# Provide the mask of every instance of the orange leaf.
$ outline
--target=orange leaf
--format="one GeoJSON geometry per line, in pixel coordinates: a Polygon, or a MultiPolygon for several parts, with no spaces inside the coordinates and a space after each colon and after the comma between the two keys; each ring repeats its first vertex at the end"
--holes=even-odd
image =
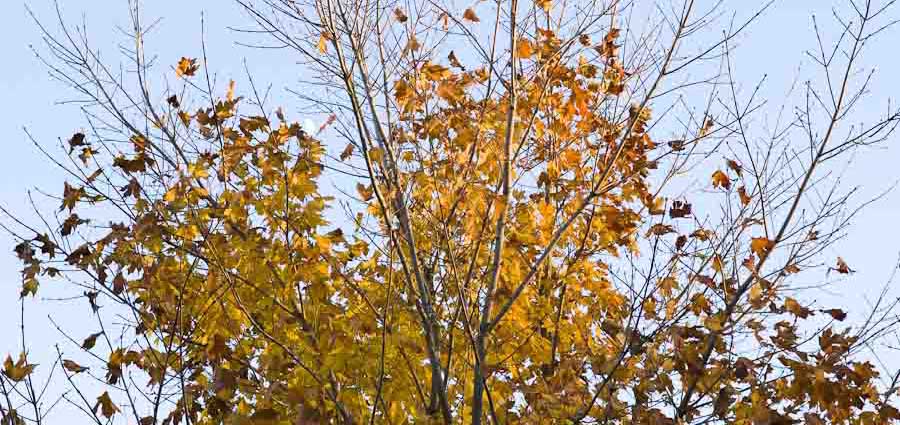
{"type": "Polygon", "coordinates": [[[718,170],[713,173],[712,177],[712,181],[713,187],[720,187],[726,190],[729,190],[731,186],[731,182],[728,176],[722,170],[718,170]]]}
{"type": "Polygon", "coordinates": [[[751,196],[749,196],[746,190],[745,186],[742,186],[737,189],[737,191],[742,205],[747,206],[752,200],[751,196]]]}
{"type": "Polygon", "coordinates": [[[774,246],[775,242],[764,237],[757,237],[752,239],[751,244],[751,249],[755,254],[761,258],[767,255],[774,246]]]}
{"type": "Polygon", "coordinates": [[[467,8],[464,12],[463,17],[466,20],[473,22],[480,22],[480,20],[475,13],[471,8],[467,8]]]}

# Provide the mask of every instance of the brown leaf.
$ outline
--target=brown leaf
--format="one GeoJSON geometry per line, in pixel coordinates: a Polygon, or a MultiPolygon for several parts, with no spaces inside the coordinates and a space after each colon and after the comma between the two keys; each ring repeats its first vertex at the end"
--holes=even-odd
{"type": "Polygon", "coordinates": [[[76,213],[73,213],[63,221],[61,228],[61,235],[66,236],[70,235],[76,227],[82,224],[88,223],[90,221],[85,219],[81,219],[76,213]]]}
{"type": "Polygon", "coordinates": [[[775,242],[764,237],[754,237],[751,242],[751,251],[761,258],[762,258],[768,254],[774,246],[775,242]]]}
{"type": "Polygon", "coordinates": [[[340,159],[341,161],[345,161],[351,157],[353,153],[355,147],[352,143],[348,143],[346,147],[343,150],[340,155],[340,159]]]}
{"type": "Polygon", "coordinates": [[[692,205],[684,201],[674,201],[672,206],[670,209],[670,217],[674,219],[677,218],[683,218],[688,216],[692,214],[692,205]]]}
{"type": "Polygon", "coordinates": [[[67,370],[76,374],[83,372],[88,370],[90,368],[82,366],[71,360],[65,359],[63,362],[63,367],[67,370]]]}
{"type": "Polygon", "coordinates": [[[124,290],[126,285],[126,281],[122,273],[118,273],[113,280],[113,293],[117,295],[122,293],[124,290]]]}
{"type": "Polygon", "coordinates": [[[104,392],[101,396],[97,397],[97,401],[93,409],[94,413],[97,413],[98,408],[103,416],[107,418],[111,418],[114,414],[120,411],[118,407],[113,403],[108,393],[109,392],[104,392]]]}
{"type": "Polygon", "coordinates": [[[81,346],[83,349],[88,350],[92,349],[95,346],[97,338],[101,335],[102,335],[102,332],[98,332],[90,335],[84,340],[81,346]]]}
{"type": "Polygon", "coordinates": [[[742,167],[739,163],[734,160],[727,160],[726,162],[727,166],[735,172],[739,177],[742,176],[742,167]]]}
{"type": "Polygon", "coordinates": [[[463,15],[463,19],[476,23],[481,21],[480,20],[475,13],[471,8],[467,8],[464,12],[463,15]]]}
{"type": "Polygon", "coordinates": [[[661,236],[670,233],[674,233],[675,229],[671,225],[667,225],[658,223],[650,227],[646,235],[648,237],[652,235],[661,236]]]}
{"type": "Polygon", "coordinates": [[[740,200],[740,201],[743,206],[747,206],[752,200],[751,196],[749,196],[746,190],[745,186],[740,186],[737,190],[740,200]]]}
{"type": "Polygon", "coordinates": [[[854,271],[856,270],[851,269],[842,257],[838,257],[837,260],[837,264],[835,268],[832,269],[834,270],[841,274],[847,274],[856,272],[854,271]]]}
{"type": "Polygon", "coordinates": [[[783,271],[786,274],[795,274],[800,272],[801,271],[799,267],[799,266],[794,263],[793,263],[786,265],[783,271]]]}
{"type": "Polygon", "coordinates": [[[731,187],[731,181],[727,175],[722,170],[718,170],[713,173],[712,177],[712,181],[713,187],[717,188],[720,187],[728,191],[731,187]]]}
{"type": "Polygon", "coordinates": [[[367,186],[357,182],[356,188],[358,193],[363,201],[367,201],[371,200],[374,195],[374,191],[367,186]]]}
{"type": "Polygon", "coordinates": [[[451,51],[448,55],[448,60],[452,67],[458,68],[464,71],[465,67],[461,64],[456,56],[454,51],[451,51]]]}
{"type": "Polygon", "coordinates": [[[393,11],[395,20],[401,23],[405,23],[408,19],[408,17],[403,10],[399,7],[398,7],[393,11]]]}
{"type": "Polygon", "coordinates": [[[785,300],[784,307],[787,311],[796,316],[802,319],[806,319],[812,312],[807,308],[802,306],[794,299],[789,297],[785,300]]]}
{"type": "Polygon", "coordinates": [[[590,37],[586,34],[582,34],[580,35],[579,36],[579,43],[586,47],[588,47],[591,45],[591,41],[590,37]]]}
{"type": "Polygon", "coordinates": [[[847,315],[843,310],[839,309],[826,309],[828,310],[823,310],[821,311],[827,314],[828,314],[838,321],[842,321],[846,319],[847,315]]]}
{"type": "Polygon", "coordinates": [[[687,242],[687,236],[683,235],[680,235],[676,240],[675,247],[677,251],[681,251],[686,244],[687,242]]]}
{"type": "Polygon", "coordinates": [[[68,143],[70,148],[69,153],[71,154],[76,147],[87,146],[87,143],[85,143],[85,133],[77,132],[69,139],[68,143]]]}

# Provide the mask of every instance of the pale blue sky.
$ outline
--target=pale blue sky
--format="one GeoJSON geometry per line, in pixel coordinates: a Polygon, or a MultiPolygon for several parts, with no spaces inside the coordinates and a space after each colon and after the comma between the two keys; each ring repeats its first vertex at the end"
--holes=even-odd
{"type": "MultiPolygon", "coordinates": [[[[38,30],[17,0],[7,0],[0,17],[0,57],[6,65],[0,67],[0,147],[0,203],[15,213],[37,220],[29,211],[26,191],[35,187],[54,194],[61,192],[64,176],[31,145],[21,128],[27,127],[40,142],[52,148],[58,138],[67,138],[84,124],[75,106],[55,104],[71,97],[71,92],[51,79],[29,49],[29,44],[41,48],[38,30]]],[[[200,13],[205,10],[210,66],[219,72],[221,85],[231,78],[242,81],[242,60],[246,57],[258,83],[273,83],[274,102],[289,106],[294,102],[284,90],[303,76],[290,57],[278,52],[254,50],[234,45],[239,36],[225,29],[229,26],[240,26],[248,22],[236,4],[226,0],[147,0],[144,19],[163,17],[159,27],[148,38],[148,48],[164,64],[174,63],[182,56],[199,56],[200,13]]],[[[742,39],[735,64],[739,78],[750,86],[766,73],[771,76],[763,94],[776,97],[785,91],[799,65],[810,64],[800,53],[816,45],[810,17],[815,10],[830,29],[830,0],[782,0],[751,29],[751,37],[742,39]]],[[[894,192],[863,212],[853,225],[851,235],[829,252],[834,256],[841,255],[859,272],[835,287],[845,308],[854,312],[865,306],[865,296],[874,296],[895,266],[900,246],[900,193],[894,192]]],[[[50,345],[63,340],[46,319],[48,314],[80,336],[95,329],[82,303],[28,300],[26,319],[33,360],[46,366],[52,362],[50,345]]],[[[61,0],[66,19],[74,21],[85,17],[95,46],[116,62],[115,46],[126,41],[113,25],[128,26],[126,0],[61,0]]],[[[900,177],[900,148],[896,137],[883,147],[862,152],[847,172],[846,186],[861,185],[858,201],[865,200],[882,191],[900,177]]],[[[0,233],[0,356],[18,352],[18,336],[14,333],[18,322],[19,265],[12,251],[14,243],[5,233],[0,233]]],[[[883,112],[889,97],[900,96],[898,47],[900,31],[897,27],[870,46],[864,62],[877,65],[872,99],[864,106],[868,112],[883,112]]],[[[52,26],[54,19],[51,0],[29,0],[29,5],[52,26]]],[[[55,290],[48,282],[40,293],[42,297],[74,296],[55,290]]],[[[727,0],[725,6],[745,8],[759,1],[727,0]]]]}

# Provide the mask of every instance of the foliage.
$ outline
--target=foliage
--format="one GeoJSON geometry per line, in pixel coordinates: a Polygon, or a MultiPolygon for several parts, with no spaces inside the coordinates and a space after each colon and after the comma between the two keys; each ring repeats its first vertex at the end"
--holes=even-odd
{"type": "MultiPolygon", "coordinates": [[[[842,73],[823,122],[809,108],[761,148],[743,129],[753,102],[706,109],[699,118],[687,110],[678,139],[664,140],[672,93],[690,94],[692,85],[669,83],[673,75],[695,63],[716,59],[730,69],[730,42],[759,15],[691,57],[678,52],[696,30],[697,7],[690,0],[670,19],[671,33],[643,39],[621,25],[626,7],[618,3],[568,6],[547,1],[523,4],[508,2],[432,12],[392,5],[325,0],[307,4],[270,0],[262,4],[240,3],[263,29],[305,57],[340,99],[310,98],[329,117],[320,128],[308,128],[267,107],[253,84],[241,98],[233,81],[222,95],[209,86],[205,59],[180,58],[168,73],[181,88],[150,93],[138,10],[134,14],[138,91],[127,91],[119,79],[76,41],[64,48],[68,61],[51,70],[63,82],[86,76],[91,86],[76,86],[110,121],[75,134],[63,146],[71,162],[56,161],[71,173],[62,193],[58,225],[43,231],[30,227],[15,251],[24,264],[22,298],[44,291],[41,280],[63,277],[82,289],[100,329],[90,329],[73,344],[101,361],[87,367],[60,355],[60,366],[96,422],[126,414],[142,424],[337,423],[698,423],[706,421],[751,424],[889,423],[900,419],[891,402],[896,383],[883,387],[878,369],[858,354],[862,346],[894,330],[887,314],[857,329],[842,325],[844,311],[803,301],[791,283],[814,270],[823,250],[841,236],[848,197],[834,190],[825,198],[809,196],[819,167],[861,145],[886,139],[898,119],[896,112],[840,140],[834,133],[856,100],[848,84],[863,43],[876,33],[884,10],[866,1],[834,49],[849,52],[843,64],[823,60],[825,71],[842,73]],[[666,198],[667,189],[697,163],[716,171],[703,176],[706,193],[666,198]],[[804,155],[789,155],[793,128],[809,129],[811,142],[804,155]],[[94,375],[108,387],[96,398],[83,393],[76,380],[94,375]],[[343,184],[331,195],[319,183],[327,172],[342,176],[343,184]],[[276,16],[309,26],[308,37],[294,36],[276,16]],[[811,215],[798,212],[800,202],[818,203],[811,215]],[[112,331],[108,311],[117,313],[122,331],[112,331]],[[491,46],[478,42],[482,30],[490,34],[491,46]]],[[[16,364],[8,357],[3,374],[16,384],[35,371],[23,355],[16,364]]],[[[838,276],[853,273],[843,258],[830,259],[838,276]]],[[[709,105],[720,87],[734,89],[734,82],[713,84],[709,105]]]]}

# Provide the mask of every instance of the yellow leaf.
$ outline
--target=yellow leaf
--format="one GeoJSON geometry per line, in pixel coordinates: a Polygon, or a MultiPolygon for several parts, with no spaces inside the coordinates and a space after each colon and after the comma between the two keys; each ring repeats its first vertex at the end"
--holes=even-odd
{"type": "Polygon", "coordinates": [[[720,331],[724,328],[722,322],[718,316],[714,315],[711,315],[706,317],[704,321],[704,326],[711,331],[716,332],[720,331]]]}
{"type": "Polygon", "coordinates": [[[721,273],[723,269],[723,262],[721,258],[717,253],[713,258],[712,263],[712,268],[717,272],[721,273]]]}
{"type": "Polygon", "coordinates": [[[372,162],[376,163],[380,163],[382,161],[383,157],[383,150],[380,148],[373,148],[369,150],[369,156],[372,162]]]}
{"type": "Polygon", "coordinates": [[[811,314],[810,310],[800,305],[795,299],[791,298],[787,298],[785,301],[784,306],[787,311],[798,317],[805,319],[811,314]]]}
{"type": "Polygon", "coordinates": [[[236,84],[234,80],[231,80],[228,87],[227,91],[226,96],[227,101],[231,102],[234,98],[235,84],[236,84]]]}
{"type": "Polygon", "coordinates": [[[164,200],[167,202],[173,202],[178,198],[179,194],[179,192],[176,185],[176,187],[171,188],[166,192],[164,196],[164,200]]]}
{"type": "Polygon", "coordinates": [[[32,373],[37,365],[33,364],[27,364],[27,362],[24,353],[21,353],[18,359],[14,365],[11,357],[9,356],[5,359],[3,372],[11,381],[18,382],[23,380],[32,373]]]}
{"type": "Polygon", "coordinates": [[[327,52],[327,44],[329,40],[325,33],[321,33],[317,45],[318,51],[322,54],[328,53],[327,52]]]}
{"type": "Polygon", "coordinates": [[[94,406],[93,411],[96,413],[99,409],[102,415],[107,418],[111,418],[114,414],[120,411],[118,407],[113,403],[108,393],[109,392],[104,392],[101,396],[97,397],[97,402],[94,406]]]}
{"type": "Polygon", "coordinates": [[[758,281],[752,284],[750,290],[749,295],[751,302],[756,303],[762,300],[763,294],[763,290],[762,286],[758,281]]]}
{"type": "Polygon", "coordinates": [[[416,35],[411,35],[408,40],[406,45],[404,49],[404,52],[412,52],[416,51],[420,48],[420,44],[415,36],[416,35]]]}
{"type": "Polygon", "coordinates": [[[523,38],[517,41],[516,46],[516,53],[519,58],[524,59],[530,58],[535,52],[534,48],[532,44],[529,40],[523,38]]]}
{"type": "Polygon", "coordinates": [[[176,67],[176,75],[179,77],[190,77],[194,76],[199,67],[197,64],[197,59],[192,58],[182,57],[178,63],[176,67]]]}

